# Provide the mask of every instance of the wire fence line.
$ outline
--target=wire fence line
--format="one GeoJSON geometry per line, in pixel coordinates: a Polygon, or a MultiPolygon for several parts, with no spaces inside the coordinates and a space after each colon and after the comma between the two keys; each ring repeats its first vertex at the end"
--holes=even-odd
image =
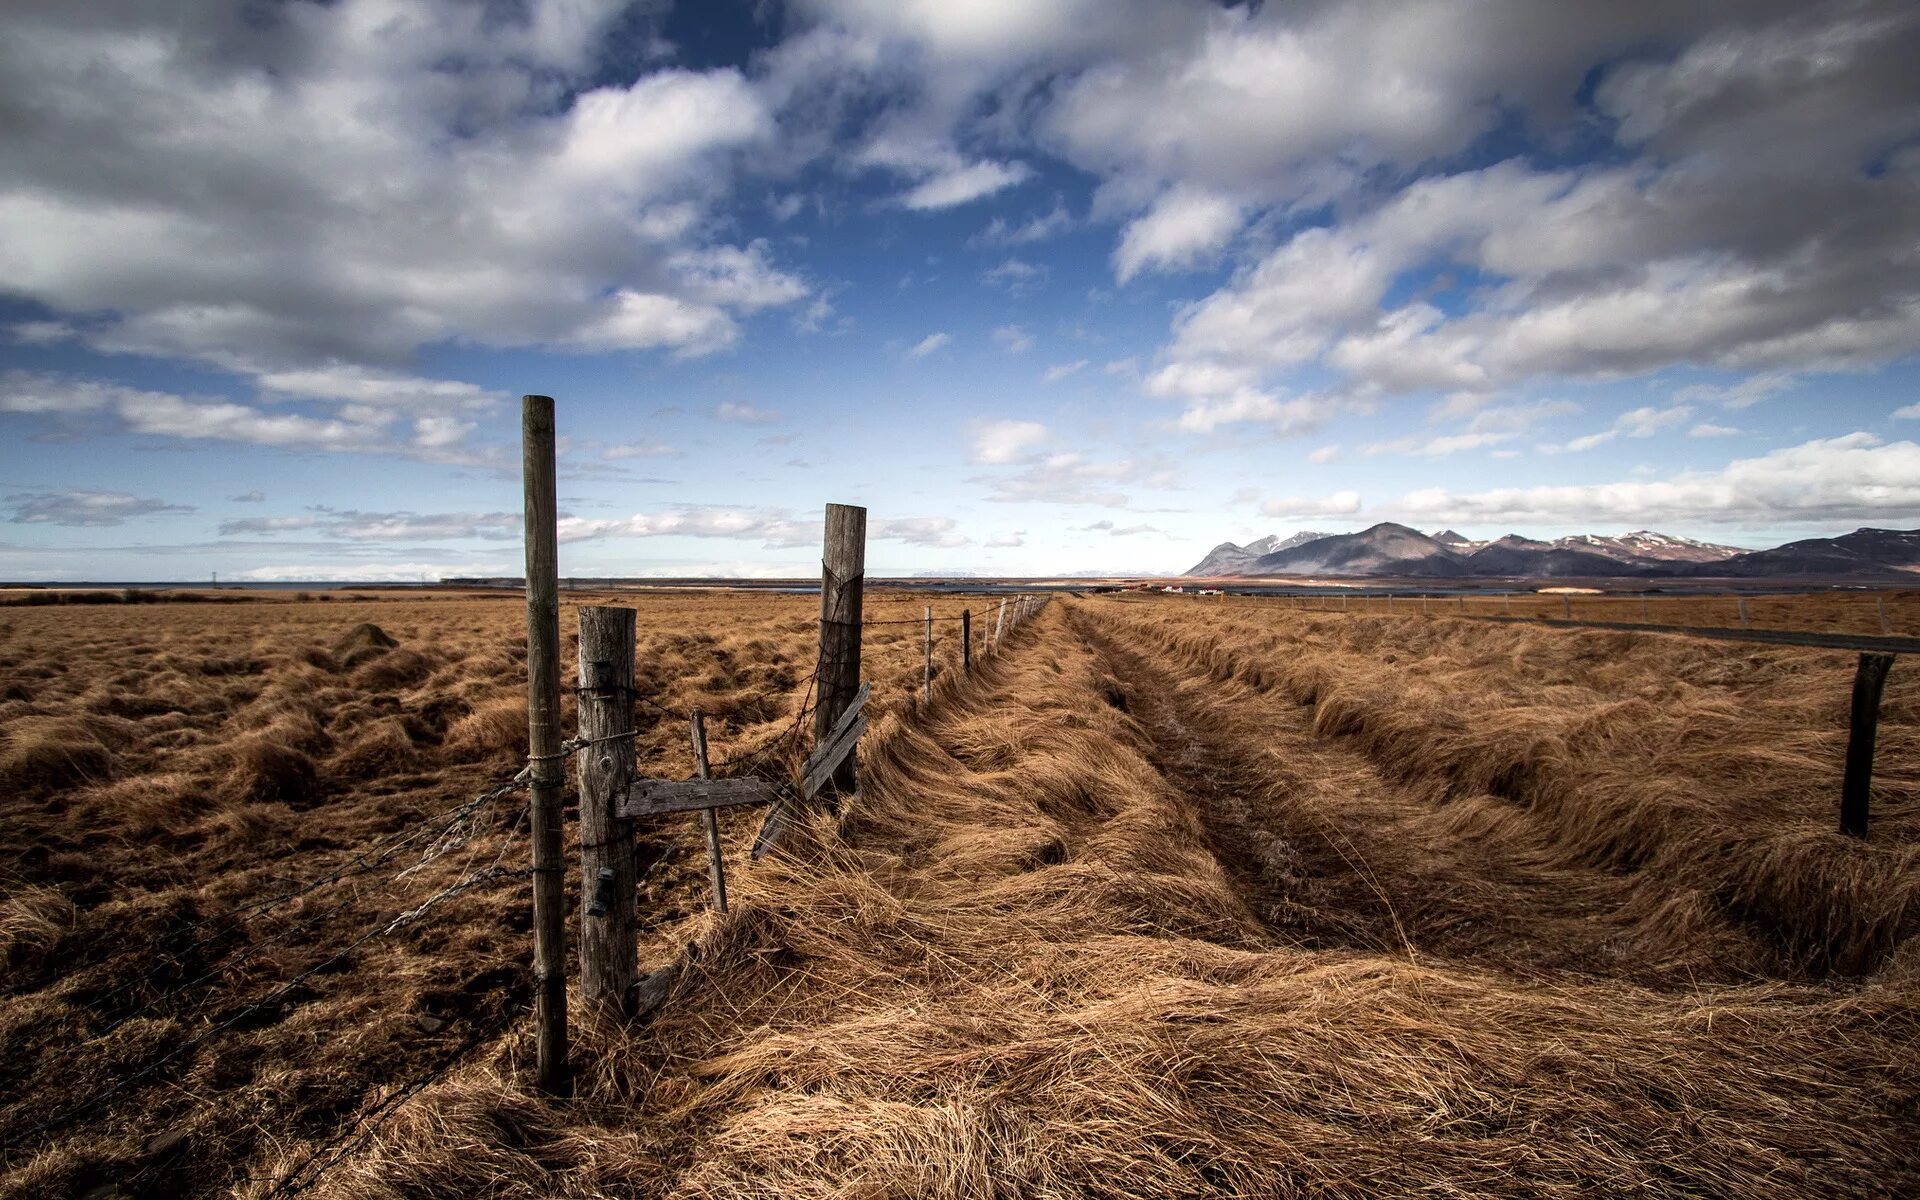
{"type": "MultiPolygon", "coordinates": [[[[453,881],[393,916],[382,913],[344,944],[130,1072],[56,1110],[8,1140],[8,1150],[18,1150],[73,1123],[191,1059],[202,1047],[287,1000],[309,980],[332,970],[368,945],[413,927],[453,899],[499,882],[531,878],[533,868],[502,866],[527,813],[525,806],[505,827],[505,835],[489,866],[475,870],[478,836],[498,828],[490,814],[499,801],[528,789],[537,759],[531,756],[517,773],[456,804],[394,832],[355,853],[335,869],[267,897],[198,919],[176,931],[176,936],[201,934],[186,946],[153,959],[151,947],[113,956],[87,969],[121,962],[137,953],[149,957],[148,969],[87,1003],[97,1011],[171,968],[197,969],[63,1052],[74,1056],[96,1046],[129,1023],[161,1011],[248,962],[337,920],[343,912],[385,895],[432,864],[471,844],[473,850],[453,881]],[[195,962],[195,953],[331,886],[358,880],[374,885],[332,901],[261,938],[231,947],[206,962],[195,962]]],[[[478,1029],[416,1076],[365,1108],[272,1184],[266,1197],[289,1196],[308,1189],[367,1140],[402,1105],[511,1023],[509,1014],[478,1029]]],[[[750,772],[798,744],[808,717],[818,711],[820,664],[806,677],[799,704],[780,734],[711,765],[714,771],[750,772]]],[[[551,758],[564,760],[597,744],[639,736],[637,731],[605,737],[568,739],[551,758]]],[[[654,698],[658,693],[635,693],[632,697],[664,718],[690,722],[692,711],[677,711],[654,698]]],[[[926,615],[914,619],[864,622],[869,625],[927,626],[926,615]]],[[[965,619],[956,615],[932,618],[935,624],[965,619]]],[[[213,1103],[213,1097],[195,1097],[198,1104],[213,1103]]]]}

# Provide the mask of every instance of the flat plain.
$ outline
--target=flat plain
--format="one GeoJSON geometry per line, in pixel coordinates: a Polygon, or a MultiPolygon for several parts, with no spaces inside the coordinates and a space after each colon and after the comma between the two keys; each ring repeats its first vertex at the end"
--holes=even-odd
{"type": "MultiPolygon", "coordinates": [[[[711,913],[698,820],[664,818],[640,830],[642,964],[684,963],[670,997],[646,1024],[577,1029],[578,1096],[558,1102],[532,1090],[523,795],[462,807],[519,768],[525,756],[523,615],[517,598],[467,595],[0,608],[0,1195],[500,1196],[1906,1195],[1920,1190],[1920,676],[1897,662],[1883,704],[1871,839],[1844,838],[1835,823],[1854,656],[1833,651],[1475,620],[1508,614],[1635,620],[1632,597],[1351,604],[1189,596],[1061,596],[963,674],[953,618],[968,607],[984,648],[988,597],[871,592],[864,671],[876,690],[858,794],[813,817],[778,855],[748,864],[757,813],[723,813],[733,906],[711,913]],[[923,604],[935,608],[938,676],[922,700],[923,604]]],[[[669,779],[693,773],[685,716],[703,710],[723,772],[784,776],[804,753],[818,598],[730,592],[611,595],[563,594],[563,639],[583,602],[638,608],[639,769],[669,779]]],[[[1752,597],[1755,627],[1880,632],[1873,596],[1752,597]]],[[[1737,625],[1732,597],[1659,599],[1677,623],[1737,625]]],[[[1884,611],[1897,633],[1920,629],[1920,604],[1898,592],[1884,611]]]]}

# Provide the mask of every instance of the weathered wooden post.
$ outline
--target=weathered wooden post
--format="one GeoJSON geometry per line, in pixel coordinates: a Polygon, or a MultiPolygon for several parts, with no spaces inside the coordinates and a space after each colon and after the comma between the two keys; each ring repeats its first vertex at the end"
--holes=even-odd
{"type": "MultiPolygon", "coordinates": [[[[702,809],[702,819],[707,844],[710,878],[713,889],[713,908],[724,914],[728,910],[724,866],[716,808],[702,809]]],[[[698,708],[690,714],[690,729],[698,779],[705,780],[710,779],[710,768],[703,713],[698,708]]]]}
{"type": "Polygon", "coordinates": [[[1393,603],[1394,597],[1392,593],[1388,593],[1386,596],[1386,610],[1390,615],[1393,611],[1393,603]]]}
{"type": "Polygon", "coordinates": [[[1006,619],[1007,602],[1003,597],[999,604],[991,643],[996,649],[1002,634],[1006,619]]]}
{"type": "Polygon", "coordinates": [[[1844,770],[1840,825],[1842,833],[1864,839],[1868,836],[1870,791],[1879,711],[1886,678],[1893,661],[1893,655],[1862,652],[1859,657],[1852,695],[1850,718],[1850,734],[1844,770]]]}
{"type": "Polygon", "coordinates": [[[579,930],[582,999],[610,1015],[629,1016],[637,977],[636,880],[632,822],[617,815],[617,805],[634,779],[635,609],[625,607],[585,606],[579,608],[580,632],[578,652],[578,734],[583,743],[576,768],[579,797],[581,892],[584,907],[579,930]]]}
{"type": "Polygon", "coordinates": [[[523,396],[523,466],[527,620],[530,795],[534,917],[536,1051],[538,1087],[552,1095],[570,1095],[564,952],[564,888],[562,839],[557,550],[554,402],[549,396],[523,396]]]}
{"type": "Polygon", "coordinates": [[[1570,621],[1572,616],[1571,609],[1571,600],[1570,595],[1563,593],[1562,597],[1563,603],[1563,618],[1570,621]]]}
{"type": "Polygon", "coordinates": [[[924,611],[925,634],[923,662],[923,701],[930,701],[931,689],[931,681],[933,673],[933,615],[931,606],[925,606],[924,611]]]}
{"type": "Polygon", "coordinates": [[[1881,634],[1885,636],[1890,636],[1892,632],[1887,613],[1886,597],[1883,593],[1876,596],[1878,614],[1881,634]]]}
{"type": "MultiPolygon", "coordinates": [[[[816,748],[827,735],[859,689],[861,666],[861,629],[863,606],[864,556],[867,509],[858,506],[827,504],[823,542],[821,619],[818,676],[819,702],[816,709],[815,732],[816,748]]],[[[850,792],[856,787],[855,756],[849,755],[832,774],[829,784],[840,793],[850,792]]]]}
{"type": "Polygon", "coordinates": [[[1459,612],[1464,613],[1465,611],[1465,598],[1463,594],[1457,596],[1457,608],[1459,612]]]}
{"type": "Polygon", "coordinates": [[[972,665],[971,609],[965,609],[961,615],[962,649],[963,672],[970,673],[972,665]]]}
{"type": "Polygon", "coordinates": [[[1736,598],[1741,629],[1751,628],[1750,624],[1747,600],[1745,596],[1740,596],[1736,598]]]}

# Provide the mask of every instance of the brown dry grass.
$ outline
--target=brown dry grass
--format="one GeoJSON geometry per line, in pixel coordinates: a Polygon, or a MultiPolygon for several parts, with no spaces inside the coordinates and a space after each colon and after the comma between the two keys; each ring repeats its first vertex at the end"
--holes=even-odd
{"type": "MultiPolygon", "coordinates": [[[[949,671],[918,708],[919,629],[880,626],[866,640],[878,700],[860,796],[808,826],[787,855],[744,868],[754,814],[729,813],[734,911],[705,913],[696,823],[680,818],[644,832],[646,964],[686,959],[674,996],[650,1025],[581,1031],[579,1098],[552,1102],[527,1088],[531,1042],[522,1019],[382,1124],[314,1189],[329,1197],[505,1196],[1898,1195],[1919,1191],[1920,959],[1914,948],[1920,681],[1896,666],[1886,707],[1873,843],[1831,834],[1849,664],[1843,655],[1664,638],[1128,598],[1057,603],[971,680],[949,671]]],[[[6,1143],[62,1098],[114,1081],[459,875],[468,851],[332,912],[333,890],[193,948],[188,923],[279,892],[476,790],[524,753],[517,607],[506,601],[255,606],[221,618],[202,606],[5,612],[0,672],[31,695],[0,703],[7,763],[62,762],[37,746],[97,746],[86,772],[36,766],[6,789],[0,916],[6,1143]],[[219,952],[259,953],[97,1042],[87,1037],[219,952]],[[342,671],[338,643],[359,621],[374,621],[399,644],[342,671]]],[[[6,1155],[0,1195],[65,1195],[113,1182],[125,1195],[254,1194],[464,1037],[517,1014],[527,1002],[525,890],[517,880],[459,895],[411,931],[373,943],[250,1023],[68,1130],[6,1155]]],[[[798,707],[814,641],[811,598],[666,596],[641,602],[639,678],[671,712],[705,708],[721,758],[777,737],[798,707]]],[[[641,770],[686,775],[684,726],[642,709],[641,770]]],[[[524,849],[497,830],[470,853],[524,849]]]]}

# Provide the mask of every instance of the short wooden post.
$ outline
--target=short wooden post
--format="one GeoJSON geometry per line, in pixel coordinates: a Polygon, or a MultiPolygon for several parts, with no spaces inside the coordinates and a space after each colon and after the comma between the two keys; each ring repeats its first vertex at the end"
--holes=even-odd
{"type": "Polygon", "coordinates": [[[971,609],[965,609],[961,615],[962,650],[963,672],[970,674],[972,667],[971,609]]]}
{"type": "Polygon", "coordinates": [[[1393,613],[1393,604],[1394,598],[1393,594],[1389,593],[1386,596],[1386,609],[1388,613],[1393,613]]]}
{"type": "Polygon", "coordinates": [[[570,1095],[564,951],[564,874],[562,840],[557,541],[554,402],[549,396],[523,396],[523,460],[530,780],[529,808],[532,848],[537,1082],[542,1090],[555,1095],[570,1095]]]}
{"type": "MultiPolygon", "coordinates": [[[[826,505],[822,568],[822,594],[818,682],[819,702],[816,708],[815,743],[817,748],[856,694],[860,682],[865,540],[867,509],[857,506],[830,504],[826,505]]],[[[829,786],[841,793],[853,791],[856,785],[854,755],[849,755],[834,773],[829,786]]]]}
{"type": "MultiPolygon", "coordinates": [[[[724,866],[716,809],[708,808],[701,811],[707,846],[710,877],[713,890],[713,908],[724,914],[728,909],[724,866]]],[[[690,729],[698,779],[710,779],[710,769],[703,713],[696,708],[690,715],[690,729]]]]}
{"type": "Polygon", "coordinates": [[[1893,655],[1862,652],[1859,657],[1852,695],[1850,718],[1850,735],[1845,762],[1841,805],[1840,828],[1843,833],[1864,839],[1868,837],[1871,782],[1880,705],[1887,675],[1893,662],[1893,655]]]}
{"type": "Polygon", "coordinates": [[[1737,601],[1739,619],[1742,630],[1750,628],[1750,624],[1747,600],[1745,596],[1738,596],[1737,601]]]}
{"type": "Polygon", "coordinates": [[[925,630],[923,680],[923,700],[930,701],[931,689],[931,681],[933,673],[933,616],[931,606],[926,606],[924,610],[925,630]]]}
{"type": "Polygon", "coordinates": [[[1563,606],[1563,617],[1567,620],[1571,620],[1571,600],[1570,595],[1562,594],[1563,606]]]}
{"type": "Polygon", "coordinates": [[[1465,599],[1464,594],[1457,596],[1457,608],[1459,612],[1464,613],[1465,611],[1465,599]]]}
{"type": "Polygon", "coordinates": [[[1888,618],[1885,594],[1876,595],[1880,631],[1883,636],[1890,636],[1893,632],[1888,618]]]}
{"type": "Polygon", "coordinates": [[[582,1000],[612,1015],[631,1015],[632,989],[637,981],[636,886],[632,821],[617,816],[617,804],[634,778],[635,609],[623,607],[585,606],[580,608],[578,730],[584,745],[578,756],[581,891],[584,907],[578,935],[582,1000]]]}
{"type": "Polygon", "coordinates": [[[1003,598],[999,604],[997,615],[992,638],[992,644],[997,648],[1006,620],[1007,601],[1003,598]]]}
{"type": "Polygon", "coordinates": [[[1512,592],[1503,594],[1504,604],[1504,611],[1510,614],[1511,610],[1512,592]]]}

